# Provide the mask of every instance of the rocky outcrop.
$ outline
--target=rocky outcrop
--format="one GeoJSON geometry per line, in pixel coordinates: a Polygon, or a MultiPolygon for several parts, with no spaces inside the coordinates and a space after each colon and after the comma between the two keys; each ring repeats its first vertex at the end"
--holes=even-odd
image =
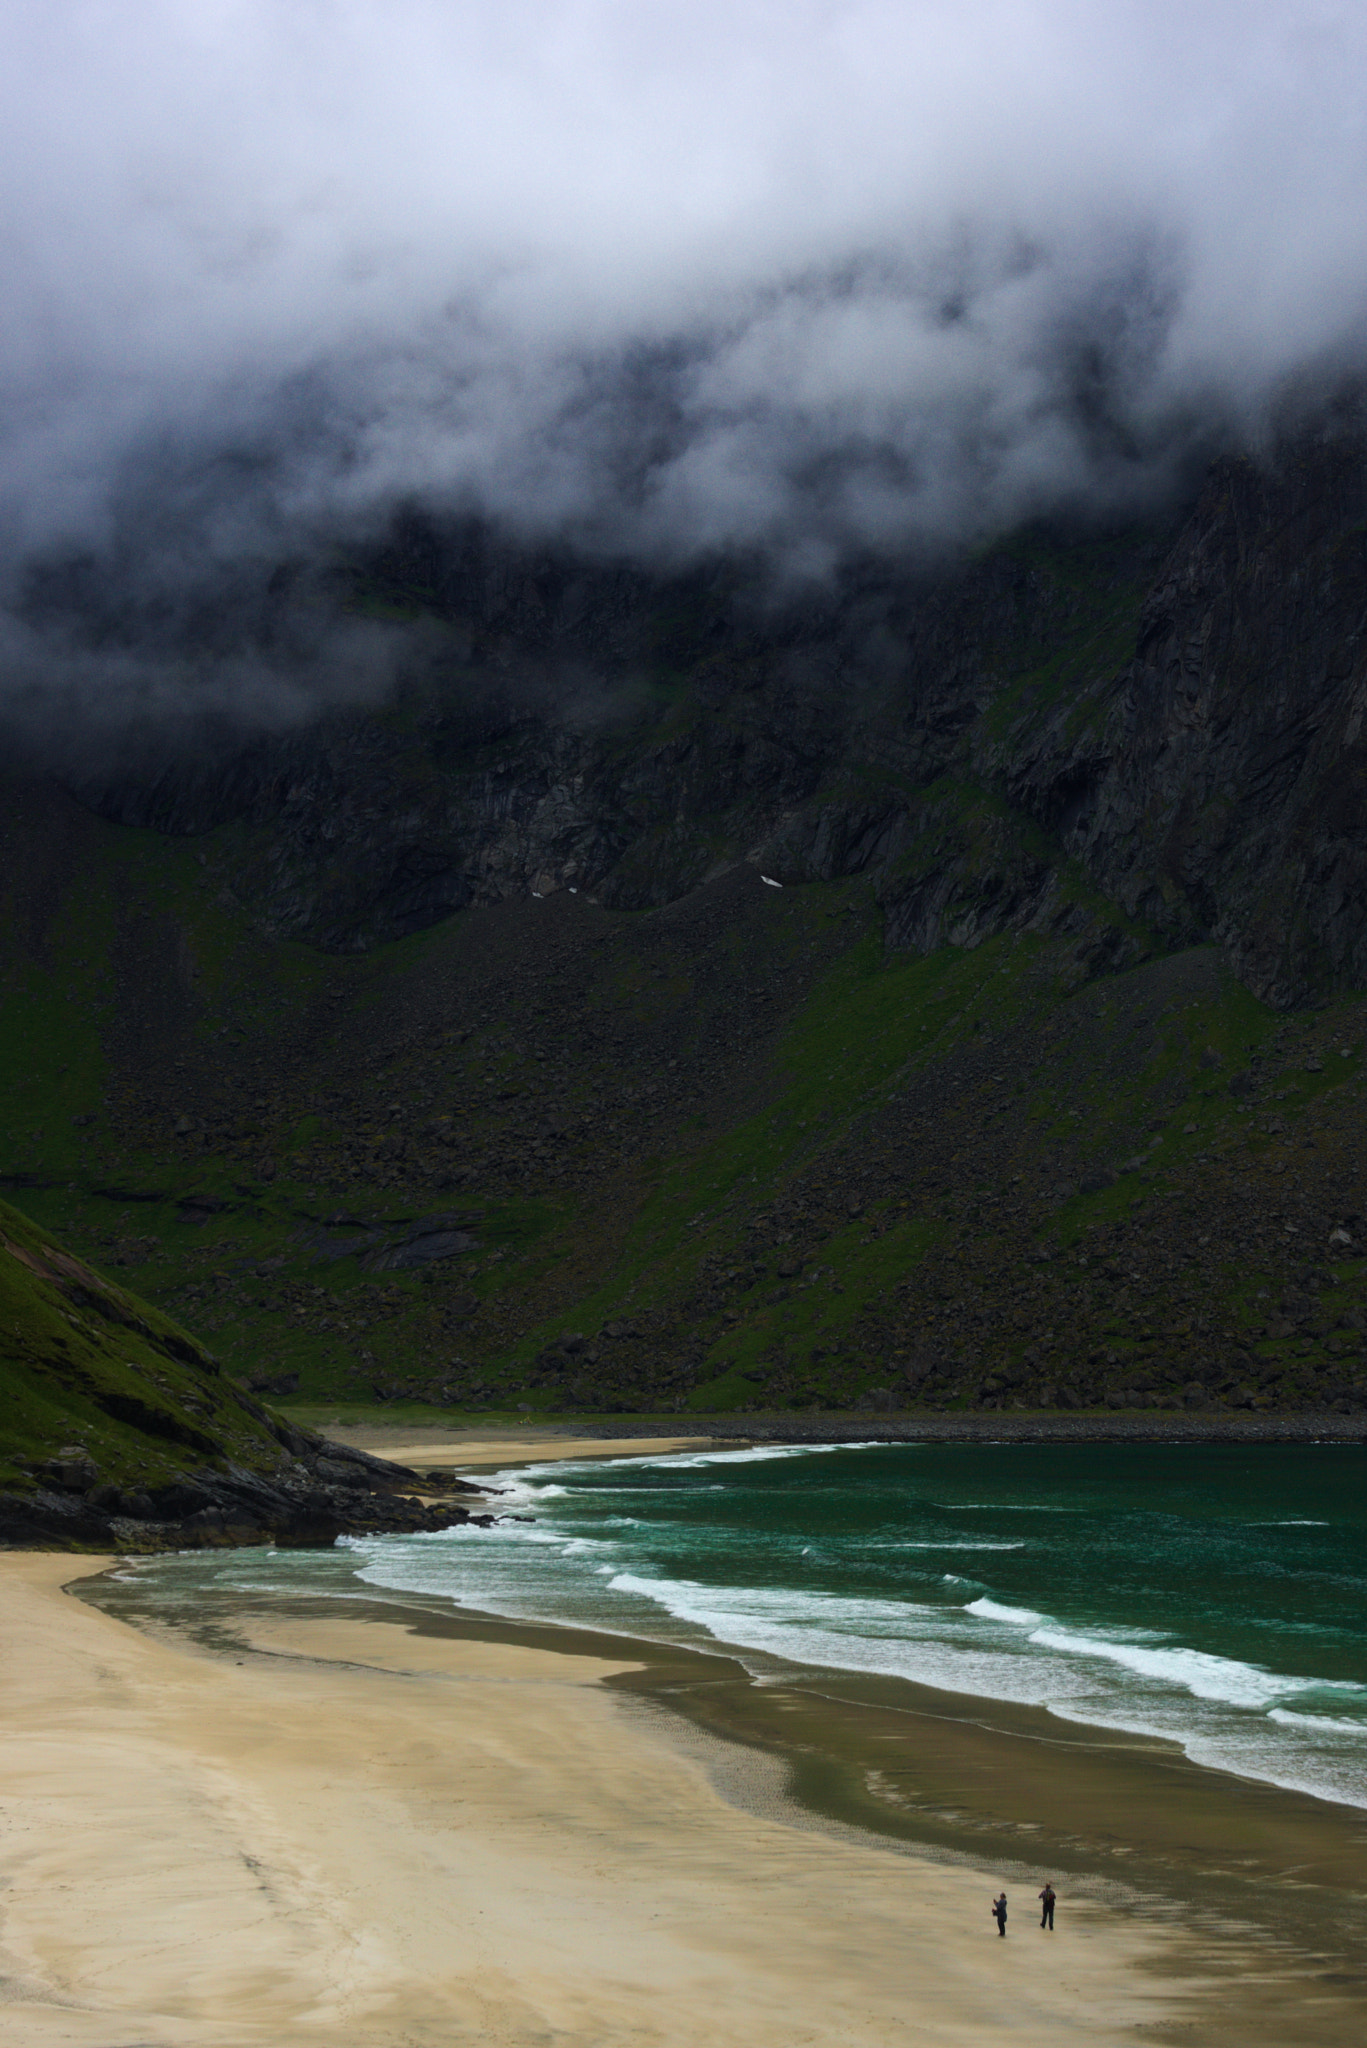
{"type": "Polygon", "coordinates": [[[434,1531],[472,1522],[484,1526],[493,1520],[454,1497],[479,1493],[475,1487],[437,1475],[426,1476],[354,1449],[295,1431],[299,1455],[284,1472],[268,1476],[237,1466],[197,1469],[150,1491],[129,1491],[101,1482],[99,1470],[77,1446],[36,1468],[32,1490],[0,1492],[0,1545],[16,1547],[106,1549],[143,1552],[270,1543],[293,1546],[327,1546],[346,1533],[434,1531]]]}

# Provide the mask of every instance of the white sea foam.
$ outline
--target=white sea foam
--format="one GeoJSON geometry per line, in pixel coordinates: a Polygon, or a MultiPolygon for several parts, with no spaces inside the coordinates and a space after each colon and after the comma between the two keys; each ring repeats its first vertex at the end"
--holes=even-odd
{"type": "Polygon", "coordinates": [[[724,1484],[720,1481],[689,1486],[685,1484],[592,1486],[579,1484],[573,1488],[547,1487],[541,1490],[540,1499],[559,1494],[570,1495],[574,1500],[617,1499],[638,1496],[654,1500],[677,1495],[686,1495],[690,1497],[724,1491],[724,1484]]]}
{"type": "Polygon", "coordinates": [[[1086,1507],[1057,1504],[999,1502],[937,1502],[932,1504],[940,1511],[953,1512],[1027,1513],[1032,1514],[1084,1514],[1096,1511],[1086,1507]]]}
{"type": "Polygon", "coordinates": [[[1077,1633],[1059,1628],[1041,1628],[1032,1632],[1031,1640],[1041,1646],[1070,1655],[1106,1661],[1118,1665],[1140,1677],[1178,1687],[1199,1699],[1239,1707],[1258,1708],[1305,1691],[1306,1680],[1281,1676],[1246,1663],[1187,1648],[1151,1648],[1102,1636],[1077,1633]]]}
{"type": "Polygon", "coordinates": [[[679,1614],[704,1605],[713,1614],[769,1616],[776,1614],[799,1626],[810,1620],[829,1627],[841,1627],[860,1632],[904,1626],[914,1615],[919,1619],[942,1617],[946,1610],[932,1604],[793,1588],[712,1585],[697,1581],[642,1576],[626,1570],[613,1579],[613,1588],[639,1594],[679,1614]]]}
{"type": "Polygon", "coordinates": [[[1281,1675],[1241,1661],[1168,1643],[1151,1631],[1128,1629],[1097,1633],[1066,1628],[1034,1610],[1017,1608],[983,1597],[966,1604],[965,1612],[1026,1630],[1030,1644],[1068,1656],[1115,1664],[1141,1678],[1176,1686],[1196,1698],[1238,1707],[1265,1708],[1275,1701],[1304,1692],[1308,1682],[1303,1678],[1281,1675]]]}
{"type": "Polygon", "coordinates": [[[986,1597],[968,1603],[965,1611],[987,1619],[1003,1621],[1031,1629],[1046,1618],[1039,1613],[1029,1609],[1008,1606],[986,1597]]]}
{"type": "MultiPolygon", "coordinates": [[[[1317,1734],[1347,1734],[1367,1744],[1367,1718],[1359,1719],[1302,1712],[1283,1707],[1272,1707],[1267,1718],[1281,1725],[1306,1729],[1317,1734]]],[[[1367,1701],[1364,1706],[1367,1713],[1367,1701]]]]}
{"type": "Polygon", "coordinates": [[[722,1586],[622,1572],[608,1582],[612,1591],[641,1597],[662,1609],[671,1619],[701,1630],[722,1646],[784,1660],[790,1664],[898,1677],[947,1691],[1038,1705],[1076,1690],[1067,1673],[1048,1673],[1043,1662],[992,1650],[980,1650],[948,1640],[961,1610],[926,1604],[736,1586],[722,1586]],[[906,1631],[914,1616],[915,1632],[906,1631]]]}
{"type": "Polygon", "coordinates": [[[729,1450],[705,1450],[682,1452],[640,1453],[623,1456],[548,1461],[538,1465],[509,1468],[508,1476],[524,1477],[547,1469],[562,1474],[628,1470],[634,1468],[647,1468],[659,1470],[691,1470],[826,1455],[842,1451],[886,1447],[865,1443],[824,1443],[751,1445],[729,1450]]]}

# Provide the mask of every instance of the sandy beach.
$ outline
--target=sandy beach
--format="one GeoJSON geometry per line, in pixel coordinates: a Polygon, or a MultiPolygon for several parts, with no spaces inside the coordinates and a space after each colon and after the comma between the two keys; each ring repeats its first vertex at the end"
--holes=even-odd
{"type": "Polygon", "coordinates": [[[16,2048],[328,2043],[330,2048],[422,2048],[439,2042],[697,2044],[1040,2042],[1117,2043],[1190,2013],[1180,1975],[1148,1968],[1176,1938],[1089,1907],[1064,1912],[1051,1942],[1019,1897],[1007,1941],[997,1940],[987,1913],[996,1878],[836,1841],[736,1810],[719,1797],[702,1766],[602,1690],[608,1662],[488,1643],[416,1639],[397,1623],[262,1619],[241,1662],[148,1637],[65,1595],[75,1559],[12,1553],[0,1560],[6,1670],[0,1719],[5,1753],[1,2041],[16,2048]]]}
{"type": "Polygon", "coordinates": [[[710,1448],[711,1437],[682,1435],[603,1438],[547,1430],[515,1436],[503,1430],[386,1427],[382,1425],[330,1426],[330,1438],[416,1468],[452,1469],[473,1472],[514,1464],[526,1464],[586,1457],[656,1456],[673,1451],[698,1451],[710,1448]]]}

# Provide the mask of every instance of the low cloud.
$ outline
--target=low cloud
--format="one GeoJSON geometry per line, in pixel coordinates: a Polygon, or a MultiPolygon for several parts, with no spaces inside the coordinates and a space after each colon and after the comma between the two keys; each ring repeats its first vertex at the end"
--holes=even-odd
{"type": "Polygon", "coordinates": [[[13,206],[0,260],[0,704],[29,725],[215,715],[268,724],[385,687],[385,638],[316,602],[321,564],[383,531],[398,507],[482,517],[514,535],[669,568],[723,552],[762,557],[780,576],[822,576],[853,551],[918,556],[970,543],[1041,512],[1113,514],[1150,505],[1207,449],[1259,443],[1290,393],[1321,395],[1360,374],[1367,326],[1367,20],[1360,9],[1272,0],[1188,5],[1056,0],[596,0],[246,0],[58,10],[15,0],[0,27],[0,155],[13,206]]]}

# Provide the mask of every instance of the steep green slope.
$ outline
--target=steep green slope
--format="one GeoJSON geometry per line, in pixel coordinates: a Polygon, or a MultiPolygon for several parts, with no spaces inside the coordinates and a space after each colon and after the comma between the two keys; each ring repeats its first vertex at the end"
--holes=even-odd
{"type": "MultiPolygon", "coordinates": [[[[360,960],[330,960],[264,941],[197,884],[193,851],[172,841],[134,847],[92,820],[76,887],[50,896],[44,958],[11,975],[0,1019],[12,1047],[46,1056],[43,1018],[59,1014],[75,1122],[30,1132],[23,1202],[44,1224],[206,1334],[231,1371],[307,1404],[426,1403],[450,1411],[713,1410],[842,1404],[1356,1403],[1363,1398],[1359,1242],[1364,1004],[1351,996],[1318,1011],[1277,1014],[1250,997],[1208,947],[1090,979],[1066,940],[1006,936],[917,958],[885,950],[877,908],[859,883],[771,890],[744,867],[662,910],[627,917],[567,896],[470,913],[360,960]],[[151,895],[164,922],[160,977],[128,957],[151,895]],[[101,955],[88,928],[103,897],[111,939],[101,955]],[[107,976],[107,1012],[86,997],[107,976]],[[241,971],[208,971],[226,953],[241,971]]],[[[31,1096],[2,1073],[11,1131],[31,1096]]]]}
{"type": "MultiPolygon", "coordinates": [[[[421,1483],[414,1472],[317,1436],[267,1412],[225,1375],[216,1359],[164,1315],[100,1275],[9,1205],[0,1202],[0,1546],[151,1552],[242,1544],[327,1545],[346,1532],[440,1530],[472,1518],[470,1509],[449,1498],[425,1499],[409,1490],[421,1483]]],[[[476,1490],[448,1478],[434,1489],[441,1496],[476,1490]]]]}
{"type": "Polygon", "coordinates": [[[279,1426],[226,1376],[217,1360],[176,1323],[129,1291],[113,1284],[6,1203],[0,1201],[0,1486],[20,1484],[49,1460],[84,1456],[114,1492],[139,1493],[164,1485],[190,1469],[231,1461],[249,1470],[273,1471],[283,1462],[279,1426]]]}

